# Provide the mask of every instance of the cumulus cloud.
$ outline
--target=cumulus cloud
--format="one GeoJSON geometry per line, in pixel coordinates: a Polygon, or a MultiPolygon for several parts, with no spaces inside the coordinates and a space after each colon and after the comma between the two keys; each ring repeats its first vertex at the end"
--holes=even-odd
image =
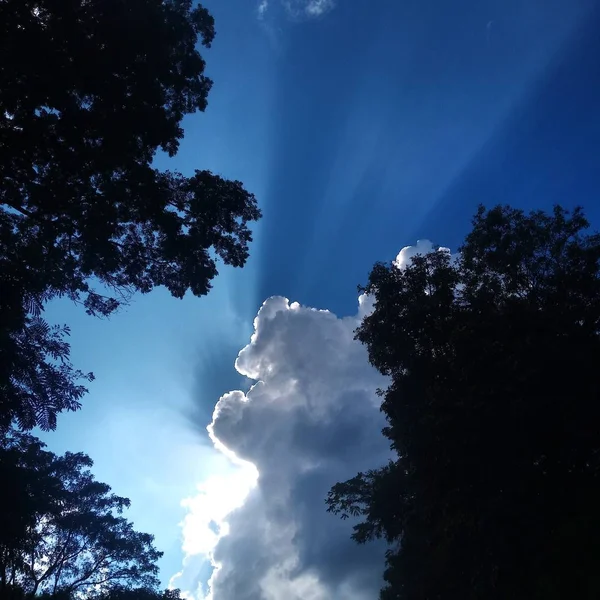
{"type": "Polygon", "coordinates": [[[416,245],[403,247],[401,250],[393,262],[393,263],[397,268],[401,269],[408,265],[414,256],[427,254],[435,250],[442,252],[450,253],[453,259],[457,259],[457,255],[452,255],[450,249],[445,247],[437,247],[429,240],[425,239],[423,240],[417,240],[416,245]]]}
{"type": "MultiPolygon", "coordinates": [[[[184,567],[170,583],[183,589],[188,598],[212,600],[363,600],[375,598],[382,583],[385,547],[381,542],[358,547],[350,538],[351,524],[327,513],[324,500],[331,485],[354,476],[358,472],[384,464],[392,455],[380,429],[385,424],[376,390],[387,383],[369,364],[365,347],[354,340],[354,329],[373,308],[372,299],[362,294],[355,316],[341,318],[326,310],[307,308],[280,296],[267,299],[254,319],[254,331],[247,346],[240,351],[235,365],[238,372],[255,383],[247,392],[233,391],[220,397],[207,432],[226,464],[221,475],[210,478],[199,487],[197,495],[184,501],[188,514],[183,523],[184,567]]],[[[435,250],[431,241],[421,240],[402,249],[393,263],[403,269],[414,256],[435,250]]]]}
{"type": "Polygon", "coordinates": [[[304,307],[278,296],[265,301],[254,322],[254,332],[248,345],[238,354],[236,369],[255,383],[248,392],[234,391],[224,395],[216,405],[209,433],[216,447],[231,461],[232,470],[227,476],[206,482],[195,497],[184,501],[189,514],[183,524],[183,539],[186,558],[183,570],[171,582],[186,591],[189,597],[219,600],[324,600],[373,598],[381,585],[385,548],[382,543],[359,547],[350,539],[351,525],[326,512],[325,496],[332,485],[355,475],[357,471],[381,465],[391,456],[388,445],[380,433],[384,422],[375,391],[386,382],[368,363],[366,349],[352,338],[355,327],[371,307],[369,299],[361,296],[356,316],[341,319],[331,312],[304,307]],[[206,560],[217,567],[206,585],[206,560]]]}

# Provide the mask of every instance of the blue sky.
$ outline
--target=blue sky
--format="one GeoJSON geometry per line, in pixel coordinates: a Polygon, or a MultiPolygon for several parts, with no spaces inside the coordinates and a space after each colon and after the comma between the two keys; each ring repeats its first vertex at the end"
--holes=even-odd
{"type": "MultiPolygon", "coordinates": [[[[600,41],[597,36],[600,14],[592,0],[393,0],[268,0],[214,0],[206,4],[216,18],[217,38],[205,55],[214,84],[206,113],[185,119],[186,136],[176,159],[157,158],[157,165],[187,172],[204,167],[242,182],[258,197],[265,216],[257,227],[251,258],[244,271],[223,270],[208,298],[177,301],[159,289],[108,321],[95,321],[68,304],[56,303],[48,309],[49,320],[71,324],[74,363],[97,376],[80,412],[62,417],[57,432],[45,437],[53,450],[82,450],[94,457],[96,476],[133,500],[131,515],[139,528],[153,532],[166,555],[161,564],[164,582],[180,569],[183,554],[178,523],[190,512],[179,505],[203,481],[237,472],[223,453],[215,450],[205,430],[219,397],[232,389],[248,389],[247,375],[261,371],[233,363],[239,351],[249,343],[257,310],[268,297],[277,295],[342,316],[356,315],[357,284],[364,282],[374,261],[393,259],[402,247],[424,237],[454,249],[467,231],[476,205],[506,202],[524,208],[583,205],[594,224],[600,224],[600,116],[600,41]]],[[[307,354],[346,338],[344,320],[326,321],[317,331],[332,331],[329,338],[310,337],[294,323],[324,316],[279,306],[279,318],[263,311],[264,339],[288,340],[277,357],[261,346],[273,366],[294,347],[293,331],[307,354]]],[[[295,587],[321,585],[315,599],[349,598],[343,573],[325,566],[307,541],[297,553],[299,564],[310,564],[295,587]]],[[[222,587],[213,587],[214,600],[233,600],[226,567],[228,556],[244,546],[242,534],[237,539],[232,525],[230,540],[239,540],[235,550],[221,543],[222,587]]],[[[283,584],[264,574],[260,589],[243,597],[261,599],[283,584]]],[[[210,575],[211,566],[197,560],[195,585],[210,575]]],[[[302,371],[310,381],[326,382],[314,371],[302,371]]],[[[347,557],[355,550],[338,547],[331,550],[347,557]]],[[[328,520],[340,536],[350,532],[328,520]]],[[[259,351],[256,341],[246,356],[259,351]]],[[[299,528],[294,539],[306,539],[299,528]]]]}

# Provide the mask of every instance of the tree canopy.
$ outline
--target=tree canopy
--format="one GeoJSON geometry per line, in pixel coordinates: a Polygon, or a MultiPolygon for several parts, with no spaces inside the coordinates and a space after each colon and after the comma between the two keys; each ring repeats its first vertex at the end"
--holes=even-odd
{"type": "Polygon", "coordinates": [[[128,499],[112,494],[109,486],[96,481],[90,471],[92,460],[82,453],[69,453],[58,456],[44,449],[44,444],[32,436],[13,432],[0,439],[0,478],[4,489],[0,503],[0,597],[5,598],[9,589],[18,589],[30,596],[43,593],[60,594],[70,598],[89,597],[97,594],[142,588],[154,591],[158,583],[156,562],[162,554],[154,548],[152,535],[137,532],[122,513],[129,505],[128,499]]]}
{"type": "Polygon", "coordinates": [[[110,591],[100,596],[95,596],[93,600],[180,600],[180,590],[176,589],[168,589],[161,592],[152,589],[144,588],[127,589],[119,588],[110,591]]]}
{"type": "Polygon", "coordinates": [[[16,421],[22,428],[55,428],[57,412],[77,408],[84,390],[82,374],[70,367],[65,329],[52,329],[40,318],[44,305],[54,297],[68,297],[93,315],[108,316],[136,292],[146,293],[163,285],[178,299],[188,291],[200,297],[208,292],[217,273],[217,260],[238,268],[245,264],[251,239],[250,223],[261,216],[254,196],[236,182],[201,169],[190,176],[155,169],[153,161],[158,150],[173,157],[183,136],[182,117],[205,108],[211,84],[198,45],[210,46],[215,34],[213,19],[206,9],[187,0],[2,0],[0,8],[0,334],[0,428],[16,421]]]}
{"type": "Polygon", "coordinates": [[[211,84],[199,46],[210,47],[215,34],[213,18],[203,6],[189,0],[0,0],[0,488],[0,598],[16,600],[37,597],[55,600],[179,600],[179,591],[157,592],[158,552],[150,534],[137,532],[123,514],[130,502],[91,476],[92,459],[81,453],[52,454],[40,441],[22,430],[55,429],[60,411],[77,409],[93,374],[80,371],[70,363],[69,326],[51,325],[44,318],[44,309],[51,300],[63,297],[81,306],[89,315],[108,317],[135,295],[163,285],[177,299],[189,292],[198,297],[209,293],[219,263],[242,268],[248,257],[252,223],[261,217],[256,198],[238,182],[199,168],[188,174],[156,168],[156,156],[174,157],[183,136],[182,121],[186,115],[205,110],[211,84]]]}
{"type": "Polygon", "coordinates": [[[416,257],[402,270],[393,264],[376,264],[364,290],[374,298],[375,306],[355,334],[367,346],[372,364],[389,378],[389,387],[381,392],[387,423],[384,433],[398,457],[389,464],[333,486],[328,498],[329,511],[358,518],[353,537],[360,543],[379,536],[390,542],[382,599],[423,600],[597,598],[600,591],[599,561],[600,423],[600,235],[590,233],[582,209],[524,212],[503,205],[486,211],[482,206],[474,218],[472,229],[456,257],[443,250],[416,257]]]}

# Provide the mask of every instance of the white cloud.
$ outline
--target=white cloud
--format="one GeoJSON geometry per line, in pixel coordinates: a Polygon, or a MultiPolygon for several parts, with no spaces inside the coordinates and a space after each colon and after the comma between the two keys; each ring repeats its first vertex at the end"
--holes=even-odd
{"type": "Polygon", "coordinates": [[[369,300],[361,296],[356,317],[340,318],[328,311],[306,308],[278,296],[266,300],[256,318],[250,343],[239,354],[235,367],[240,373],[258,382],[245,394],[239,390],[224,395],[216,405],[209,431],[216,447],[232,461],[232,470],[224,477],[207,481],[196,496],[185,501],[188,514],[183,524],[183,544],[186,557],[182,572],[172,579],[172,585],[182,588],[190,597],[225,600],[364,600],[375,597],[382,581],[385,547],[381,544],[358,546],[350,539],[351,525],[326,512],[325,496],[332,485],[355,475],[357,471],[383,464],[391,454],[381,432],[384,422],[375,390],[386,382],[368,363],[366,349],[352,338],[360,319],[371,309],[369,300]],[[219,567],[214,571],[208,587],[201,584],[207,579],[206,558],[219,567]]]}
{"type": "Polygon", "coordinates": [[[319,16],[324,14],[330,11],[335,7],[335,3],[331,0],[310,0],[306,5],[304,10],[307,15],[312,16],[319,16]]]}
{"type": "MultiPolygon", "coordinates": [[[[279,4],[285,11],[287,15],[295,19],[310,18],[319,17],[329,12],[335,8],[335,0],[279,0],[279,4]]],[[[270,0],[260,0],[258,6],[257,10],[259,18],[263,19],[270,7],[270,0]]]]}
{"type": "MultiPolygon", "coordinates": [[[[372,298],[361,295],[356,316],[341,318],[328,311],[308,308],[278,296],[268,299],[258,312],[249,344],[239,352],[235,367],[240,374],[256,382],[247,393],[235,390],[220,397],[207,430],[216,449],[227,463],[221,476],[210,478],[198,488],[198,495],[183,501],[188,513],[182,525],[184,558],[183,570],[172,579],[172,585],[183,589],[186,597],[203,600],[365,600],[374,598],[382,584],[385,546],[380,542],[358,547],[350,538],[351,524],[327,513],[324,501],[330,486],[353,476],[359,471],[378,467],[392,456],[381,431],[384,421],[375,391],[387,383],[368,363],[366,348],[354,340],[354,329],[373,308],[372,298]]],[[[393,263],[403,269],[415,255],[428,253],[435,248],[429,240],[419,240],[415,246],[403,247],[393,263]]]]}
{"type": "MultiPolygon", "coordinates": [[[[411,261],[414,256],[419,255],[424,255],[429,253],[436,249],[430,240],[424,239],[426,240],[417,240],[416,245],[403,247],[393,262],[393,263],[397,268],[402,269],[411,261]]],[[[451,253],[450,249],[445,247],[438,247],[437,251],[451,253]]],[[[458,255],[450,255],[455,259],[458,255]]]]}

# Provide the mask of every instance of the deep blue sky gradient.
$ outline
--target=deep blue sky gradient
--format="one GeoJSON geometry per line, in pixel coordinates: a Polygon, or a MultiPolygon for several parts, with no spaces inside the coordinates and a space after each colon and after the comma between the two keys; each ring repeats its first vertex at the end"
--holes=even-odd
{"type": "Polygon", "coordinates": [[[599,123],[597,111],[599,91],[598,12],[582,17],[590,2],[504,0],[500,2],[408,0],[400,2],[346,2],[322,21],[288,31],[286,59],[279,64],[279,85],[273,115],[276,151],[264,197],[265,217],[259,246],[260,260],[257,301],[279,292],[304,302],[347,312],[353,309],[355,285],[364,281],[373,261],[390,259],[401,245],[426,236],[441,244],[457,246],[466,231],[477,203],[507,202],[517,206],[546,208],[555,202],[584,204],[592,217],[597,203],[599,123]]]}

